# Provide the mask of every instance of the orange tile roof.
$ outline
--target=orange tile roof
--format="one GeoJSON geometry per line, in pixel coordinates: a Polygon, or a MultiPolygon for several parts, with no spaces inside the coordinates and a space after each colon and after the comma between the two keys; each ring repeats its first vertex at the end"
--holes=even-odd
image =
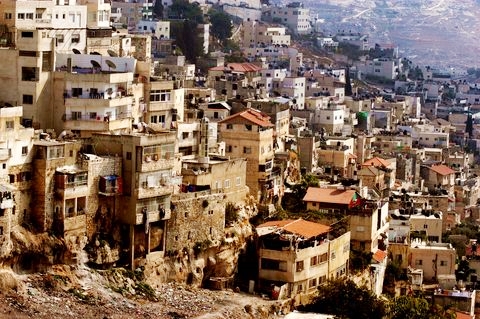
{"type": "Polygon", "coordinates": [[[463,312],[458,311],[454,312],[456,313],[456,318],[459,319],[472,319],[476,317],[474,316],[472,316],[463,312]]]}
{"type": "Polygon", "coordinates": [[[306,194],[303,199],[303,201],[308,202],[319,202],[337,204],[343,204],[347,205],[351,203],[353,195],[357,192],[354,190],[348,190],[329,188],[325,188],[309,187],[306,194]]]}
{"type": "Polygon", "coordinates": [[[223,120],[219,121],[219,123],[225,123],[238,122],[239,118],[243,122],[248,122],[263,127],[272,127],[275,125],[270,122],[270,117],[263,113],[259,111],[252,109],[247,109],[247,110],[237,113],[228,117],[223,120]]]}
{"type": "Polygon", "coordinates": [[[220,71],[227,70],[235,72],[247,73],[250,72],[257,72],[261,70],[262,70],[262,68],[254,64],[246,62],[247,63],[228,63],[227,66],[219,66],[210,68],[209,70],[216,71],[220,71]]]}
{"type": "Polygon", "coordinates": [[[294,234],[299,235],[307,239],[326,233],[330,232],[330,227],[325,225],[300,219],[295,220],[286,220],[270,221],[257,226],[257,228],[272,227],[286,231],[294,234]]]}
{"type": "Polygon", "coordinates": [[[362,165],[365,166],[383,167],[387,168],[386,167],[390,166],[390,162],[382,158],[378,157],[374,157],[370,159],[365,161],[362,165]]]}
{"type": "Polygon", "coordinates": [[[373,254],[373,259],[377,261],[377,262],[381,262],[386,258],[387,254],[386,252],[379,249],[373,254]]]}
{"type": "Polygon", "coordinates": [[[447,166],[442,164],[439,165],[435,165],[431,166],[431,170],[432,170],[437,173],[441,175],[448,175],[453,174],[456,172],[447,166]]]}

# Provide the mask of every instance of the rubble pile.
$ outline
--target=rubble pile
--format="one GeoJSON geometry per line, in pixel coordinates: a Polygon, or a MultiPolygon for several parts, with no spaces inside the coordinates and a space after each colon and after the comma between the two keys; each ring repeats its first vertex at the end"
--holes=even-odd
{"type": "Polygon", "coordinates": [[[18,275],[8,270],[2,270],[2,278],[8,278],[10,289],[1,290],[0,299],[0,318],[26,318],[30,317],[41,318],[80,318],[84,319],[93,318],[174,318],[178,319],[189,318],[209,319],[218,318],[274,318],[280,311],[281,305],[277,302],[239,293],[228,290],[224,291],[212,291],[176,283],[161,284],[155,290],[140,280],[139,274],[122,269],[103,271],[98,271],[83,267],[61,265],[46,273],[18,275]]]}

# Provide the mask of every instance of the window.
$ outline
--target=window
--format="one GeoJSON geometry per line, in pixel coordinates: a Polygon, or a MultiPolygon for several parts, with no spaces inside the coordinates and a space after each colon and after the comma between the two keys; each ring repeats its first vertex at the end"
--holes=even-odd
{"type": "Polygon", "coordinates": [[[28,147],[26,146],[22,146],[22,155],[27,155],[28,153],[28,147]]]}
{"type": "Polygon", "coordinates": [[[127,160],[131,160],[132,158],[132,153],[130,152],[126,152],[126,158],[127,160]]]}
{"type": "Polygon", "coordinates": [[[337,257],[336,256],[335,252],[331,252],[331,256],[330,259],[333,260],[337,257]]]}
{"type": "Polygon", "coordinates": [[[14,122],[13,120],[11,121],[6,121],[6,128],[9,129],[13,129],[14,127],[14,122]]]}
{"type": "Polygon", "coordinates": [[[319,263],[323,263],[327,261],[328,260],[327,253],[325,253],[323,254],[318,256],[318,261],[319,263]]]}
{"type": "Polygon", "coordinates": [[[425,229],[429,228],[428,227],[428,224],[424,224],[423,227],[425,229]]]}
{"type": "Polygon", "coordinates": [[[151,90],[150,95],[150,101],[155,101],[166,102],[170,101],[170,90],[151,90]]]}
{"type": "Polygon", "coordinates": [[[22,102],[23,100],[23,104],[33,104],[33,95],[23,95],[22,102]]]}
{"type": "Polygon", "coordinates": [[[183,132],[182,135],[182,139],[187,139],[189,135],[189,132],[183,132]]]}
{"type": "Polygon", "coordinates": [[[226,151],[227,153],[231,153],[232,151],[232,145],[227,145],[226,147],[226,151]]]}
{"type": "Polygon", "coordinates": [[[73,43],[79,43],[80,41],[80,35],[78,34],[72,34],[71,41],[73,43]]]}
{"type": "Polygon", "coordinates": [[[240,186],[241,184],[241,177],[236,177],[236,186],[240,186]]]}
{"type": "Polygon", "coordinates": [[[26,51],[22,50],[20,51],[19,52],[19,56],[30,57],[36,57],[36,51],[26,51]]]}
{"type": "Polygon", "coordinates": [[[71,114],[71,119],[74,120],[80,120],[82,117],[82,112],[76,111],[72,111],[71,114]]]}
{"type": "Polygon", "coordinates": [[[33,19],[33,13],[26,13],[26,19],[34,20],[33,19]]]}
{"type": "Polygon", "coordinates": [[[419,266],[423,265],[423,260],[419,259],[418,258],[415,262],[415,265],[419,266]]]}
{"type": "Polygon", "coordinates": [[[82,88],[72,88],[72,95],[73,97],[77,97],[81,96],[83,92],[82,88]]]}
{"type": "Polygon", "coordinates": [[[12,19],[12,13],[5,13],[4,17],[5,17],[6,20],[12,19]]]}
{"type": "MultiPolygon", "coordinates": [[[[18,13],[17,15],[17,19],[25,19],[25,13],[18,13]]],[[[25,32],[22,32],[22,36],[23,38],[23,33],[25,32]]],[[[32,36],[33,38],[33,34],[32,32],[32,36]]]]}
{"type": "Polygon", "coordinates": [[[312,288],[317,286],[317,280],[315,277],[313,280],[312,278],[309,282],[309,287],[312,288]]]}
{"type": "Polygon", "coordinates": [[[296,264],[296,272],[300,272],[304,270],[304,262],[302,261],[297,261],[296,264]]]}
{"type": "Polygon", "coordinates": [[[229,188],[230,186],[230,180],[228,179],[224,181],[224,188],[229,188]]]}
{"type": "Polygon", "coordinates": [[[310,266],[314,266],[318,264],[318,256],[313,256],[312,258],[311,256],[310,262],[310,266]]]}
{"type": "Polygon", "coordinates": [[[57,43],[63,43],[64,41],[64,35],[62,34],[58,34],[57,33],[56,38],[57,43]]]}
{"type": "Polygon", "coordinates": [[[446,261],[440,261],[440,266],[447,266],[448,264],[448,262],[446,261]]]}
{"type": "Polygon", "coordinates": [[[245,125],[246,130],[251,131],[252,129],[252,125],[248,124],[245,125]]]}
{"type": "Polygon", "coordinates": [[[89,118],[92,119],[97,119],[97,113],[95,112],[89,112],[89,118]]]}
{"type": "Polygon", "coordinates": [[[34,67],[22,67],[22,81],[38,81],[38,68],[34,67]]]}
{"type": "Polygon", "coordinates": [[[158,123],[158,116],[154,115],[152,115],[150,121],[152,123],[158,123]]]}
{"type": "Polygon", "coordinates": [[[285,272],[287,271],[287,265],[286,261],[277,260],[273,259],[266,258],[262,258],[261,261],[261,269],[271,270],[275,270],[285,272]]]}
{"type": "Polygon", "coordinates": [[[244,147],[243,152],[245,154],[251,154],[252,152],[252,151],[251,147],[244,147]]]}

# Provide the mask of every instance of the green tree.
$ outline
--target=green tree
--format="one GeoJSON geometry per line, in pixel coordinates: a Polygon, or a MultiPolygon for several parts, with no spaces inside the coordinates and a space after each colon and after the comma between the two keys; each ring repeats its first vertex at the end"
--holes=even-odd
{"type": "Polygon", "coordinates": [[[223,42],[231,36],[233,27],[232,22],[230,17],[227,13],[213,9],[209,11],[210,22],[212,27],[211,31],[212,35],[218,39],[223,42]]]}
{"type": "Polygon", "coordinates": [[[456,312],[448,305],[443,307],[439,305],[430,306],[427,300],[422,297],[418,297],[407,295],[396,298],[392,300],[388,317],[390,319],[403,319],[407,318],[424,319],[456,319],[456,312]]]}
{"type": "MultiPolygon", "coordinates": [[[[312,302],[301,309],[307,311],[316,312],[335,315],[337,318],[374,319],[380,319],[384,318],[386,311],[385,303],[374,295],[368,288],[357,286],[351,279],[338,279],[329,282],[319,287],[317,296],[313,298],[312,302]]],[[[403,317],[406,318],[417,318],[415,317],[403,317]]]]}
{"type": "MultiPolygon", "coordinates": [[[[197,3],[189,3],[188,0],[174,0],[169,8],[169,17],[177,19],[187,19],[192,21],[198,24],[204,23],[204,17],[201,9],[197,3]]],[[[195,32],[197,31],[193,30],[195,32]]]]}
{"type": "Polygon", "coordinates": [[[353,92],[352,93],[352,88],[350,76],[350,69],[348,68],[346,68],[345,75],[345,96],[352,96],[353,92]]]}

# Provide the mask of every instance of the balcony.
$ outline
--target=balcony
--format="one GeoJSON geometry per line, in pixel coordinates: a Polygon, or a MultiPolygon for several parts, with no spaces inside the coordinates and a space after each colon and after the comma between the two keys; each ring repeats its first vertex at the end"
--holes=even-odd
{"type": "Polygon", "coordinates": [[[89,109],[108,108],[112,108],[124,106],[128,106],[132,105],[133,101],[133,96],[125,96],[121,91],[109,93],[105,92],[92,93],[87,95],[82,95],[73,97],[71,92],[68,91],[64,93],[65,99],[65,105],[66,109],[71,108],[88,107],[89,109]]]}
{"type": "Polygon", "coordinates": [[[88,194],[88,177],[87,172],[76,171],[73,173],[66,173],[58,172],[55,176],[55,183],[56,193],[63,199],[67,199],[81,197],[86,197],[88,194]]]}
{"type": "Polygon", "coordinates": [[[162,186],[148,187],[144,187],[138,188],[136,191],[138,200],[139,199],[151,198],[161,196],[168,195],[173,193],[173,186],[169,185],[160,185],[162,186]]]}
{"type": "MultiPolygon", "coordinates": [[[[167,220],[171,218],[171,213],[170,209],[164,209],[160,210],[157,210],[147,211],[148,217],[148,221],[149,223],[156,222],[162,220],[167,220]]],[[[137,213],[136,216],[136,225],[140,225],[145,223],[146,221],[145,214],[143,213],[137,213]]]]}
{"type": "Polygon", "coordinates": [[[174,159],[169,157],[164,159],[153,156],[153,157],[149,158],[147,154],[141,162],[137,162],[137,172],[145,172],[161,170],[169,169],[173,168],[174,164],[174,159]]]}
{"type": "Polygon", "coordinates": [[[108,175],[106,176],[100,176],[99,185],[99,194],[105,196],[114,196],[121,195],[123,192],[123,181],[122,177],[115,175],[108,175]]]}
{"type": "Polygon", "coordinates": [[[123,117],[108,117],[97,115],[93,117],[89,115],[83,116],[77,116],[70,114],[64,116],[64,125],[65,129],[75,130],[96,131],[113,131],[122,129],[129,128],[131,124],[131,116],[130,112],[121,115],[123,117]]]}

